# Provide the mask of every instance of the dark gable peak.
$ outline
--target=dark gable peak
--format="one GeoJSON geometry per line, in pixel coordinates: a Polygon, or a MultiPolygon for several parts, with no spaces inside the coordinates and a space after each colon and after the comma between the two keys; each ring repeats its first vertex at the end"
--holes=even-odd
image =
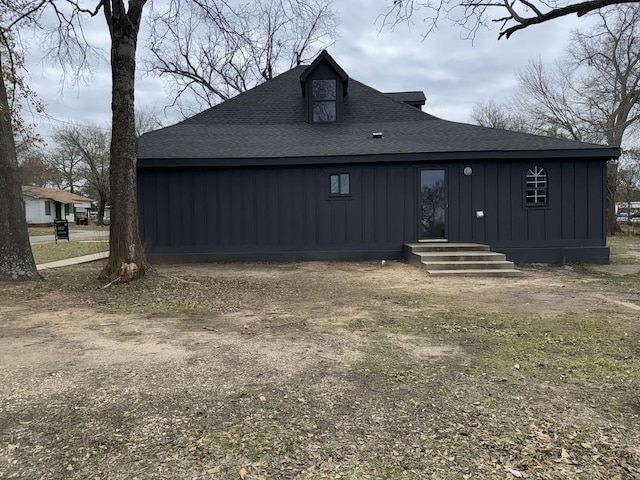
{"type": "Polygon", "coordinates": [[[385,93],[386,96],[395,100],[406,104],[421,110],[426,102],[426,97],[422,91],[411,91],[407,92],[393,92],[385,93]]]}
{"type": "Polygon", "coordinates": [[[337,123],[343,122],[345,117],[345,110],[344,99],[347,93],[349,78],[345,72],[335,61],[325,49],[318,56],[300,75],[300,81],[304,102],[305,118],[308,123],[318,124],[337,123]]]}
{"type": "Polygon", "coordinates": [[[314,76],[314,73],[318,74],[318,69],[326,71],[326,66],[324,69],[322,64],[324,64],[334,71],[336,78],[339,78],[342,82],[343,95],[347,95],[347,90],[349,78],[347,74],[326,50],[323,50],[309,66],[304,70],[300,76],[300,79],[303,95],[306,95],[306,90],[305,86],[309,79],[314,76]]]}

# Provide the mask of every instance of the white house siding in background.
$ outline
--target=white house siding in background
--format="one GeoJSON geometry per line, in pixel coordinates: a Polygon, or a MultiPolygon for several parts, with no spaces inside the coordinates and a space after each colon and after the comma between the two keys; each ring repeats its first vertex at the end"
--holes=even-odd
{"type": "Polygon", "coordinates": [[[25,212],[27,223],[34,224],[41,224],[54,222],[55,206],[53,201],[29,197],[25,195],[23,198],[25,205],[25,212]],[[50,207],[50,214],[46,215],[46,211],[45,202],[49,201],[50,207]]]}
{"type": "Polygon", "coordinates": [[[28,224],[37,224],[46,225],[50,224],[57,219],[65,219],[74,224],[77,218],[87,218],[89,209],[91,208],[91,199],[62,190],[29,186],[23,186],[22,188],[26,219],[28,224]]]}

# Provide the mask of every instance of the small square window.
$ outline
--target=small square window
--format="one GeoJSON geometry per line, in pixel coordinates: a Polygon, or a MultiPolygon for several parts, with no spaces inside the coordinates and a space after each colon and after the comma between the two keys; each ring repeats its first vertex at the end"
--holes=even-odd
{"type": "Polygon", "coordinates": [[[341,173],[337,174],[330,174],[330,195],[350,195],[350,173],[341,173]]]}

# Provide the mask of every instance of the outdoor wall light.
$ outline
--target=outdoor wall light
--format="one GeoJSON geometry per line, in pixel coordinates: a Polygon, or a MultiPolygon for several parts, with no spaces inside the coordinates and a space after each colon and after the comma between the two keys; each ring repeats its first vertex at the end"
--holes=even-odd
{"type": "Polygon", "coordinates": [[[473,170],[470,166],[466,166],[463,171],[464,175],[469,176],[473,173],[473,170]]]}

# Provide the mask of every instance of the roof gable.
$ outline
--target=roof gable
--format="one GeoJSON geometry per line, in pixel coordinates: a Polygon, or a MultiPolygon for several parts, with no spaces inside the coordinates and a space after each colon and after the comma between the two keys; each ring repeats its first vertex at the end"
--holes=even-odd
{"type": "Polygon", "coordinates": [[[53,188],[49,188],[32,186],[21,186],[22,193],[27,196],[38,199],[44,199],[53,200],[60,203],[69,204],[91,203],[92,200],[83,196],[66,191],[53,188]]]}
{"type": "Polygon", "coordinates": [[[346,73],[337,63],[326,50],[323,50],[309,66],[304,70],[300,76],[300,82],[304,96],[305,89],[304,85],[312,74],[317,70],[322,63],[326,63],[337,75],[341,80],[343,84],[343,94],[347,95],[347,90],[349,78],[346,73]]]}

